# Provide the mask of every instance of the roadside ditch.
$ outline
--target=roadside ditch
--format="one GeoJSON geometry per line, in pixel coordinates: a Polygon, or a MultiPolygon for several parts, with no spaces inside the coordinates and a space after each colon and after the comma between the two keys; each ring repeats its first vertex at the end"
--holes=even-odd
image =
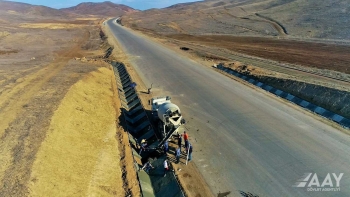
{"type": "Polygon", "coordinates": [[[338,90],[334,90],[330,88],[299,82],[291,81],[269,77],[259,77],[246,73],[239,72],[231,68],[225,66],[220,63],[216,68],[229,74],[242,79],[260,88],[277,96],[287,100],[323,117],[333,121],[345,128],[350,129],[350,119],[348,118],[349,114],[350,106],[349,107],[350,99],[350,93],[348,92],[338,90]],[[333,111],[341,112],[339,114],[333,111]]]}
{"type": "Polygon", "coordinates": [[[133,82],[124,64],[118,62],[112,61],[111,64],[113,68],[115,76],[118,94],[118,96],[121,102],[121,116],[119,119],[124,131],[128,132],[128,136],[129,144],[132,150],[132,154],[134,166],[133,169],[137,174],[137,178],[139,182],[141,190],[141,195],[149,197],[156,196],[166,196],[183,197],[184,193],[173,171],[168,172],[167,176],[163,177],[163,162],[166,156],[156,150],[159,141],[156,135],[151,122],[148,117],[145,109],[141,101],[135,88],[137,84],[133,82]],[[148,172],[148,173],[141,169],[143,164],[149,161],[154,168],[148,172]],[[148,144],[148,151],[140,151],[140,142],[145,139],[148,144]]]}

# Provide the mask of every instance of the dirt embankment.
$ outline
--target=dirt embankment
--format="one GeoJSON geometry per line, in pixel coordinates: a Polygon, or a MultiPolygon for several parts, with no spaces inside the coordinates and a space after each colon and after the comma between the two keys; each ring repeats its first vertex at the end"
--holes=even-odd
{"type": "MultiPolygon", "coordinates": [[[[60,196],[64,195],[75,196],[95,195],[100,196],[125,196],[120,160],[119,141],[116,137],[117,127],[116,123],[117,117],[113,85],[113,73],[108,64],[95,58],[104,56],[104,52],[99,46],[104,44],[100,39],[98,21],[92,19],[78,28],[62,27],[61,22],[51,21],[59,23],[61,28],[52,28],[46,25],[33,29],[14,24],[11,31],[4,38],[0,40],[1,46],[9,50],[18,50],[19,53],[1,54],[0,65],[0,127],[0,135],[2,142],[0,146],[0,182],[0,196],[60,196]]],[[[32,21],[37,24],[41,21],[32,21]]]]}
{"type": "Polygon", "coordinates": [[[115,137],[116,127],[116,114],[113,105],[114,100],[112,88],[113,76],[111,69],[102,67],[97,70],[86,75],[79,81],[72,86],[63,99],[51,119],[49,129],[45,139],[42,143],[36,157],[31,170],[31,184],[29,190],[31,196],[44,196],[48,194],[55,196],[66,195],[73,196],[89,195],[110,196],[124,196],[123,191],[119,191],[123,183],[121,179],[122,175],[119,166],[120,156],[119,158],[118,142],[115,137]]]}

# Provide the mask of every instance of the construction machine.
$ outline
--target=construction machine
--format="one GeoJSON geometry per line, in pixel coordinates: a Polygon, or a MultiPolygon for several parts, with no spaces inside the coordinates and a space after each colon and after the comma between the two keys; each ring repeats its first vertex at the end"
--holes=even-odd
{"type": "Polygon", "coordinates": [[[169,139],[174,133],[177,133],[181,125],[185,124],[185,120],[183,118],[179,107],[173,103],[172,104],[171,99],[169,96],[153,98],[151,98],[152,112],[153,119],[156,123],[158,132],[161,136],[161,140],[158,146],[159,147],[163,145],[165,141],[169,139]]]}

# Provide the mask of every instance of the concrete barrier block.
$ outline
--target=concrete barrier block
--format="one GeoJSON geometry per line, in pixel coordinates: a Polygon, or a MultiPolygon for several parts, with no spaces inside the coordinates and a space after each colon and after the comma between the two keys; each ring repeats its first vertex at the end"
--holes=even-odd
{"type": "Polygon", "coordinates": [[[127,96],[126,99],[129,103],[130,102],[136,98],[138,97],[136,93],[135,94],[131,94],[128,98],[127,96]]]}
{"type": "Polygon", "coordinates": [[[147,140],[153,137],[155,134],[153,129],[149,130],[146,132],[146,133],[139,137],[139,139],[146,139],[147,140]]]}
{"type": "Polygon", "coordinates": [[[313,111],[316,112],[318,114],[322,115],[326,110],[324,108],[320,107],[315,107],[317,108],[313,111]]]}
{"type": "Polygon", "coordinates": [[[274,94],[277,89],[276,88],[272,87],[271,91],[270,89],[269,92],[274,94]]]}
{"type": "Polygon", "coordinates": [[[290,94],[288,94],[286,98],[287,100],[291,100],[295,98],[295,96],[290,94]]]}
{"type": "Polygon", "coordinates": [[[262,82],[259,82],[255,85],[259,87],[260,87],[264,85],[262,82]]]}
{"type": "Polygon", "coordinates": [[[134,101],[129,104],[128,103],[128,108],[126,109],[130,109],[139,104],[140,104],[140,100],[139,99],[135,99],[134,101]]]}
{"type": "Polygon", "coordinates": [[[264,90],[269,91],[274,88],[268,85],[266,85],[262,87],[264,90]]]}
{"type": "Polygon", "coordinates": [[[248,82],[254,84],[255,80],[253,79],[249,79],[248,82]]]}
{"type": "Polygon", "coordinates": [[[286,98],[288,95],[288,93],[284,92],[282,92],[279,96],[282,98],[286,98]]]}
{"type": "Polygon", "coordinates": [[[126,98],[133,94],[136,94],[135,90],[133,88],[132,90],[125,93],[124,95],[126,98]]]}
{"type": "Polygon", "coordinates": [[[290,101],[298,105],[300,105],[300,104],[303,100],[297,97],[295,97],[290,101]]]}
{"type": "Polygon", "coordinates": [[[315,105],[311,103],[309,103],[309,104],[306,108],[311,111],[314,111],[318,106],[315,105]]]}
{"type": "Polygon", "coordinates": [[[309,102],[308,102],[304,100],[300,103],[301,106],[306,107],[309,105],[309,102]]]}
{"type": "Polygon", "coordinates": [[[275,91],[275,94],[279,96],[284,92],[278,89],[275,91]]]}
{"type": "Polygon", "coordinates": [[[323,116],[329,119],[333,119],[332,118],[335,114],[333,112],[326,110],[325,111],[322,115],[323,116]]]}
{"type": "Polygon", "coordinates": [[[337,114],[335,114],[332,118],[332,120],[338,123],[342,121],[342,120],[345,118],[337,114]]]}
{"type": "Polygon", "coordinates": [[[350,126],[350,119],[346,118],[345,118],[339,123],[346,128],[348,128],[349,130],[350,126]]]}
{"type": "Polygon", "coordinates": [[[126,111],[127,115],[132,116],[137,113],[139,113],[140,110],[143,110],[142,105],[138,105],[138,106],[133,107],[135,108],[130,108],[129,111],[126,111]]]}

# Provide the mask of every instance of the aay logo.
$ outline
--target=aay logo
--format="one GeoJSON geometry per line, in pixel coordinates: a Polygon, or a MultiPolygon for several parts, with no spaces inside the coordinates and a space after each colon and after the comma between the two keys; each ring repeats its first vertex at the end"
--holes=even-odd
{"type": "Polygon", "coordinates": [[[330,173],[327,174],[327,175],[320,185],[320,183],[319,179],[316,173],[307,173],[302,176],[306,178],[299,179],[295,184],[293,187],[305,188],[306,187],[308,192],[309,191],[340,191],[340,181],[344,174],[345,173],[340,173],[338,176],[336,173],[332,173],[332,177],[330,173]]]}

